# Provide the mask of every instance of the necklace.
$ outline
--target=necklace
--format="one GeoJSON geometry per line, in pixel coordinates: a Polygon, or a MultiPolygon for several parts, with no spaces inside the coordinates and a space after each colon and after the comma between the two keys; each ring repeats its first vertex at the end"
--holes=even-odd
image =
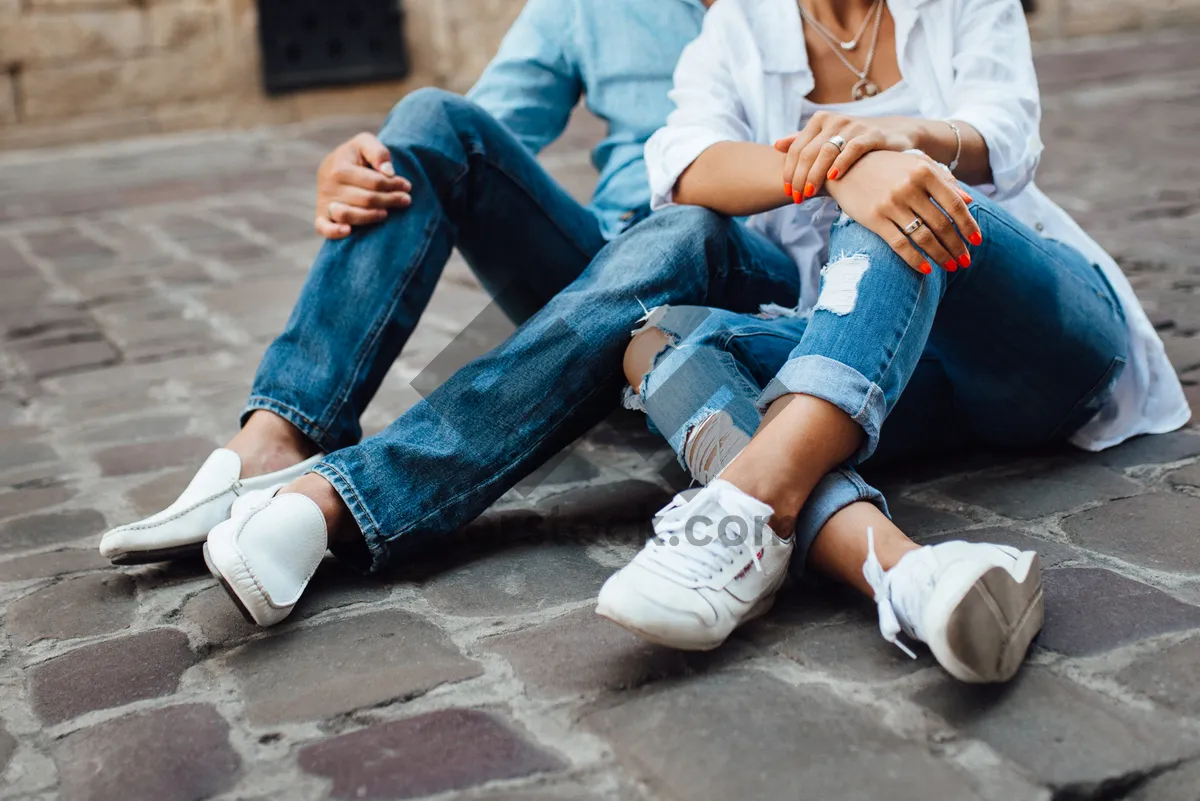
{"type": "Polygon", "coordinates": [[[852,100],[857,101],[877,95],[879,91],[878,85],[868,77],[876,51],[881,23],[882,12],[884,4],[881,0],[877,0],[872,38],[864,67],[860,72],[840,50],[841,43],[822,28],[825,28],[810,15],[797,0],[797,4],[802,18],[813,24],[813,28],[826,42],[834,54],[859,80],[852,88],[852,100]]]}
{"type": "Polygon", "coordinates": [[[807,17],[811,24],[825,34],[825,38],[835,41],[843,51],[852,52],[856,49],[871,17],[875,6],[880,4],[883,0],[875,0],[872,6],[864,17],[862,22],[857,32],[852,39],[845,41],[840,40],[834,35],[830,29],[810,15],[807,17]]]}

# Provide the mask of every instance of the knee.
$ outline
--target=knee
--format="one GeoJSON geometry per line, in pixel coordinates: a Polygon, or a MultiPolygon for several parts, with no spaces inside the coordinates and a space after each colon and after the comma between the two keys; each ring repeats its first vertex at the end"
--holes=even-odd
{"type": "Polygon", "coordinates": [[[658,357],[672,342],[670,335],[654,325],[648,325],[634,334],[625,351],[623,365],[625,377],[634,391],[640,393],[646,378],[652,371],[658,357]]]}
{"type": "Polygon", "coordinates": [[[433,130],[440,129],[454,131],[458,126],[463,111],[474,107],[472,103],[462,96],[439,88],[428,87],[413,91],[400,100],[392,109],[381,130],[380,139],[390,146],[397,146],[414,139],[414,135],[427,138],[433,130]]]}
{"type": "Polygon", "coordinates": [[[652,215],[643,225],[649,224],[648,228],[660,235],[667,233],[677,236],[672,240],[684,243],[703,243],[724,242],[729,235],[733,222],[731,218],[700,206],[682,205],[673,205],[662,209],[652,215]]]}

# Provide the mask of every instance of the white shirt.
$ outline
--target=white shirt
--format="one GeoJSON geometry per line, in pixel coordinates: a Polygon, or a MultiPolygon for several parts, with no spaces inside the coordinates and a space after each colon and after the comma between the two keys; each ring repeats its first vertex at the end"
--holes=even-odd
{"type": "MultiPolygon", "coordinates": [[[[962,120],[978,130],[987,143],[994,184],[977,187],[1042,236],[1066,243],[1100,266],[1119,298],[1127,321],[1130,358],[1107,405],[1071,439],[1076,446],[1099,451],[1138,434],[1172,431],[1187,423],[1191,411],[1158,336],[1117,263],[1032,182],[1043,148],[1039,133],[1041,109],[1027,26],[1019,0],[888,0],[896,28],[896,47],[901,75],[915,97],[921,118],[962,120]]],[[[797,130],[814,86],[795,0],[720,0],[707,13],[700,36],[686,48],[677,66],[671,98],[677,108],[645,147],[654,209],[670,204],[677,179],[704,150],[721,141],[745,141],[769,144],[797,130]]],[[[747,224],[781,246],[795,260],[801,274],[800,312],[815,305],[820,267],[828,257],[828,230],[840,212],[827,197],[753,216],[747,224]]]]}

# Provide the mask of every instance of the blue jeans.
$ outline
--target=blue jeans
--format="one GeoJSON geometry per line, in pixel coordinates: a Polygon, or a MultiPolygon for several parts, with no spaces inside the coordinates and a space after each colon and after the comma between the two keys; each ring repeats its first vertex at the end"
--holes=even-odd
{"type": "Polygon", "coordinates": [[[643,401],[650,419],[686,463],[686,439],[716,412],[723,410],[740,431],[753,435],[768,405],[785,394],[804,393],[833,403],[863,427],[861,450],[818,484],[796,522],[798,566],[802,566],[810,544],[833,515],[852,503],[868,500],[888,512],[882,495],[859,476],[856,465],[909,459],[972,445],[1000,448],[1027,448],[1064,440],[1094,416],[1108,398],[1127,359],[1127,330],[1117,298],[1099,269],[1070,247],[1039,237],[990,200],[980,198],[970,207],[984,238],[970,268],[922,276],[905,264],[878,236],[845,216],[831,228],[831,254],[838,254],[823,271],[821,293],[811,317],[747,315],[693,307],[672,307],[656,323],[674,342],[660,356],[644,384],[643,401]]]}
{"type": "Polygon", "coordinates": [[[287,419],[329,455],[314,469],[338,491],[359,524],[376,570],[413,546],[464,526],[532,471],[603,419],[619,402],[624,347],[646,304],[702,304],[749,312],[763,302],[795,303],[799,289],[795,266],[769,244],[748,235],[739,225],[700,208],[677,208],[651,216],[606,245],[595,215],[569,197],[507,129],[473,103],[444,91],[426,90],[411,94],[394,109],[379,137],[391,152],[396,171],[413,182],[411,209],[391,213],[385,222],[323,245],[285,329],[264,354],[243,419],[262,408],[287,419]],[[455,245],[503,310],[521,327],[497,348],[466,365],[382,432],[363,441],[359,418],[412,332],[455,245]]]}

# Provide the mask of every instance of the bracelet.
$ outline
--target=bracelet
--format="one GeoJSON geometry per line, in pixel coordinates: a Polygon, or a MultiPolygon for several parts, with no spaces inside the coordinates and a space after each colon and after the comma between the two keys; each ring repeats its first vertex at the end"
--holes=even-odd
{"type": "Polygon", "coordinates": [[[948,168],[952,172],[957,168],[962,152],[962,141],[960,129],[955,123],[949,120],[945,120],[955,135],[956,141],[956,152],[953,160],[949,163],[948,168]]]}

